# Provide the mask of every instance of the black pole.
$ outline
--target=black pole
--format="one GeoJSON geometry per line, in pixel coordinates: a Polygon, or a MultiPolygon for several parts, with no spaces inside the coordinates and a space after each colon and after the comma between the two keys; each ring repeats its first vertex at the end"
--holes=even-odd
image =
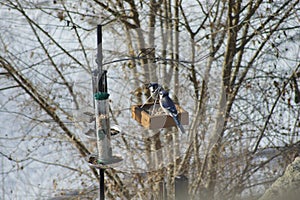
{"type": "Polygon", "coordinates": [[[99,182],[99,186],[100,190],[99,192],[100,200],[104,200],[105,198],[105,193],[104,189],[105,191],[104,182],[104,170],[105,169],[101,168],[99,170],[100,179],[99,182]]]}

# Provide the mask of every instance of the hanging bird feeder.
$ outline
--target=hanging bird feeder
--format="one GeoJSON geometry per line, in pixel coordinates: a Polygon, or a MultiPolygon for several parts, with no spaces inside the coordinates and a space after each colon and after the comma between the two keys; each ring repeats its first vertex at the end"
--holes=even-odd
{"type": "MultiPolygon", "coordinates": [[[[148,104],[139,105],[135,105],[131,106],[132,118],[135,120],[144,127],[150,129],[154,129],[167,128],[171,127],[176,126],[176,124],[171,116],[168,115],[164,113],[164,112],[160,107],[159,103],[146,103],[148,104]]],[[[189,123],[189,119],[188,112],[183,109],[179,105],[175,104],[176,108],[178,112],[178,118],[181,124],[184,125],[188,125],[189,123]]]]}

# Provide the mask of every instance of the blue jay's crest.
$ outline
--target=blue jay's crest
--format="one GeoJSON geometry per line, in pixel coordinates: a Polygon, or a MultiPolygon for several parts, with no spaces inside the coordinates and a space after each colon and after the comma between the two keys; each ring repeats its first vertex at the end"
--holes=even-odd
{"type": "Polygon", "coordinates": [[[151,97],[155,99],[159,98],[158,97],[159,92],[162,90],[163,90],[163,88],[160,84],[156,83],[149,83],[147,86],[147,87],[150,91],[151,93],[151,97]]]}
{"type": "Polygon", "coordinates": [[[147,87],[148,89],[153,88],[153,89],[157,89],[159,85],[158,83],[149,83],[147,87]]]}
{"type": "Polygon", "coordinates": [[[157,89],[159,91],[163,89],[162,86],[157,83],[149,83],[147,87],[151,92],[155,92],[157,89]]]}

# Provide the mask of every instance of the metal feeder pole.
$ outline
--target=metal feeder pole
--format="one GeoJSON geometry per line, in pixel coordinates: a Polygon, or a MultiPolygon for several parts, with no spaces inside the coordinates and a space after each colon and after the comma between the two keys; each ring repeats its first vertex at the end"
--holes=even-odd
{"type": "Polygon", "coordinates": [[[97,146],[98,154],[96,155],[92,154],[88,156],[88,161],[91,166],[99,169],[99,194],[100,200],[105,200],[105,194],[104,175],[105,169],[111,167],[115,164],[123,160],[121,157],[112,155],[111,140],[110,124],[109,117],[109,102],[108,98],[109,96],[107,88],[107,71],[103,70],[102,57],[103,59],[102,50],[102,25],[97,25],[97,60],[96,58],[97,65],[97,69],[92,71],[92,81],[94,100],[94,105],[96,121],[95,127],[96,129],[97,146]]]}
{"type": "MultiPolygon", "coordinates": [[[[102,57],[103,59],[102,50],[102,26],[98,24],[97,29],[97,70],[93,71],[93,87],[95,100],[94,107],[95,105],[96,125],[97,148],[98,150],[98,164],[104,165],[110,160],[112,156],[112,152],[110,144],[110,128],[109,117],[108,108],[109,110],[107,87],[107,80],[106,71],[102,67],[102,57]],[[100,97],[96,97],[97,93],[99,96],[107,94],[107,98],[100,97]]],[[[99,192],[100,200],[104,200],[105,198],[104,173],[105,169],[100,167],[99,168],[99,174],[100,178],[99,185],[99,192]]]]}

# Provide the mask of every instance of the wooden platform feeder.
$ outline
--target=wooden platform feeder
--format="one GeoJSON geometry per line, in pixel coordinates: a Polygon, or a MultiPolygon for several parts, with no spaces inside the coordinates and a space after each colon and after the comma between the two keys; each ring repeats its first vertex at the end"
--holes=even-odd
{"type": "MultiPolygon", "coordinates": [[[[161,108],[159,104],[155,104],[151,103],[149,104],[145,104],[142,108],[141,106],[143,105],[134,105],[131,107],[132,117],[134,119],[144,127],[150,129],[155,129],[166,128],[176,126],[176,125],[172,117],[164,113],[161,108]]],[[[189,120],[188,113],[182,108],[178,105],[176,103],[175,107],[176,106],[178,112],[178,116],[179,120],[182,125],[187,125],[189,124],[189,120]]]]}

